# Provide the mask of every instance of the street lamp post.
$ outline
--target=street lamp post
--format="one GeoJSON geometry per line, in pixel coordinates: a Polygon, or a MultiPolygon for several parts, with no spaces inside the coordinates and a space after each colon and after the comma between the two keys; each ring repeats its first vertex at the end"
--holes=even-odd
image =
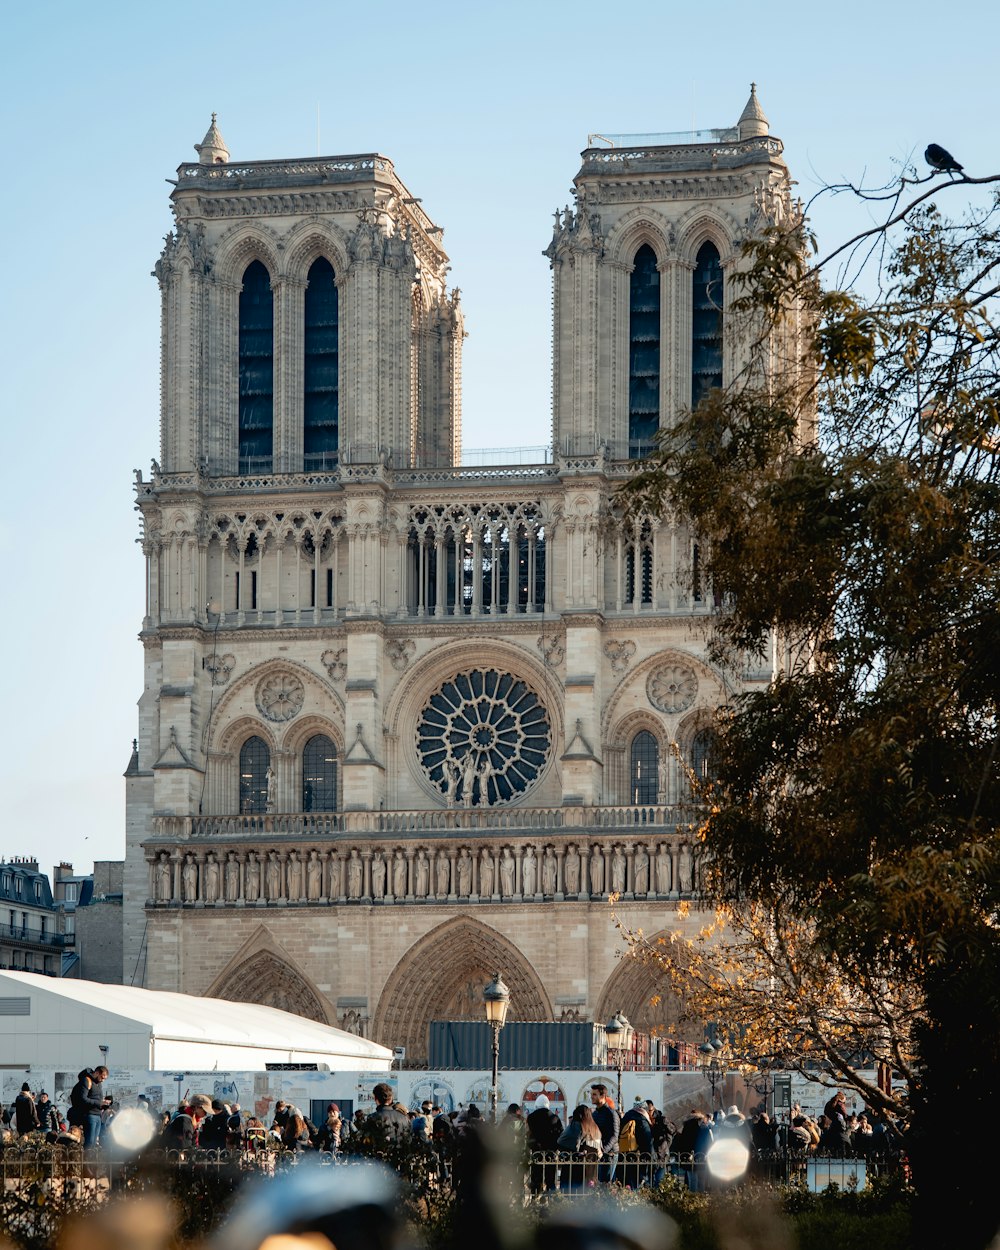
{"type": "Polygon", "coordinates": [[[619,1009],[605,1027],[608,1049],[615,1052],[615,1067],[617,1074],[617,1106],[620,1115],[622,1111],[622,1075],[626,1055],[631,1046],[634,1030],[624,1013],[619,1009]]]}
{"type": "Polygon", "coordinates": [[[497,1123],[499,1048],[499,1032],[504,1026],[509,1007],[510,995],[508,987],[504,984],[498,970],[493,980],[484,990],[484,1000],[487,1020],[492,1030],[492,1080],[490,1097],[492,1120],[497,1123]]]}
{"type": "Polygon", "coordinates": [[[698,1048],[702,1058],[701,1063],[704,1074],[711,1083],[712,1095],[712,1108],[715,1109],[717,1087],[724,1074],[717,1054],[722,1050],[722,1043],[706,1041],[698,1048]]]}

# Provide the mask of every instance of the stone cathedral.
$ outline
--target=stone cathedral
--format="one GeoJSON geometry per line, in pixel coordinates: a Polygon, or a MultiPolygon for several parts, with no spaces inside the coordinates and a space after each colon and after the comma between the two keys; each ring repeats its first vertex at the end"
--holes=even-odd
{"type": "Polygon", "coordinates": [[[539,464],[463,465],[461,442],[462,307],[448,283],[442,232],[383,155],[234,162],[214,119],[194,162],[180,165],[171,195],[175,223],[154,270],[162,296],[160,449],[149,479],[135,473],[147,578],[141,637],[146,662],[137,741],[127,772],[125,983],[280,1006],[406,1049],[408,1063],[425,1061],[429,1020],[482,1018],[482,987],[499,968],[510,987],[515,1020],[604,1020],[621,1008],[640,1029],[658,1023],[647,972],[622,962],[608,894],[625,920],[653,934],[673,924],[670,901],[696,893],[699,860],[684,814],[691,776],[708,768],[711,712],[739,689],[770,679],[771,666],[720,672],[705,659],[713,596],[699,579],[697,538],[668,516],[621,523],[614,495],[673,415],[734,375],[741,354],[725,311],[742,240],[793,211],[782,150],[753,91],[736,127],[681,135],[591,136],[575,179],[575,204],[556,214],[550,245],[553,329],[551,455],[539,464]]]}

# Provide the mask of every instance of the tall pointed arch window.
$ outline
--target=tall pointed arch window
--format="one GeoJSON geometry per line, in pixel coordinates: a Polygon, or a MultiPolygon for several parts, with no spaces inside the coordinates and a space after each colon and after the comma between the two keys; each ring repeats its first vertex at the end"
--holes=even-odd
{"type": "Polygon", "coordinates": [[[327,735],[315,735],[307,741],[303,750],[302,769],[302,812],[324,812],[337,810],[337,754],[335,745],[327,735]]]}
{"type": "Polygon", "coordinates": [[[655,436],[659,426],[660,394],[660,276],[655,253],[649,245],[643,245],[636,253],[630,278],[629,329],[629,418],[628,455],[630,459],[642,458],[653,449],[655,436]]]}
{"type": "Polygon", "coordinates": [[[659,748],[655,735],[643,729],[632,740],[630,751],[630,785],[629,802],[635,805],[653,805],[657,802],[659,786],[659,748]]]}
{"type": "Polygon", "coordinates": [[[691,741],[690,754],[690,764],[692,773],[698,782],[704,783],[712,780],[715,772],[714,757],[717,745],[715,732],[710,728],[703,728],[696,733],[691,741]]]}
{"type": "Polygon", "coordinates": [[[691,404],[693,409],[708,391],[723,386],[723,340],[724,280],[718,248],[712,242],[705,242],[698,251],[693,279],[692,360],[692,381],[691,404]]]}
{"type": "Polygon", "coordinates": [[[267,744],[258,736],[252,736],[241,746],[239,763],[240,777],[240,814],[265,813],[268,807],[269,774],[270,770],[270,753],[267,744]]]}
{"type": "Polygon", "coordinates": [[[326,258],[319,258],[310,267],[305,295],[304,358],[304,419],[303,442],[305,472],[336,467],[339,445],[339,302],[333,267],[326,258]]]}
{"type": "Polygon", "coordinates": [[[273,298],[268,271],[260,261],[253,261],[245,270],[239,300],[239,470],[241,474],[271,471],[273,452],[274,365],[273,330],[273,298]]]}

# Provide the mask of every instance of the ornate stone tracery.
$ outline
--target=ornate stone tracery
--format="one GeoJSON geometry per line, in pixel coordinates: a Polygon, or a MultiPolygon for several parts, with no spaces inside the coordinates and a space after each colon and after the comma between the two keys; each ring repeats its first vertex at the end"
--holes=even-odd
{"type": "Polygon", "coordinates": [[[650,703],[659,710],[669,714],[673,714],[684,711],[693,704],[698,692],[698,680],[693,668],[688,665],[670,662],[655,669],[648,676],[646,685],[647,693],[650,703]]]}
{"type": "Polygon", "coordinates": [[[525,682],[497,669],[472,669],[442,683],[425,707],[416,730],[417,750],[426,775],[452,805],[459,802],[465,807],[505,803],[519,797],[536,782],[549,757],[552,737],[547,713],[538,695],[525,682]]]}
{"type": "Polygon", "coordinates": [[[303,683],[294,673],[280,672],[265,677],[256,690],[255,700],[259,711],[270,721],[279,723],[290,720],[301,710],[305,695],[303,683]]]}

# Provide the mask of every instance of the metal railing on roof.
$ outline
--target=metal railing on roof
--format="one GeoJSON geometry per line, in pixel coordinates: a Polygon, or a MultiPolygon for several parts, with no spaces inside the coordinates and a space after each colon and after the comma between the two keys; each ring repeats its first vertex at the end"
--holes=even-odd
{"type": "Polygon", "coordinates": [[[689,145],[722,142],[726,143],[739,141],[739,131],[736,127],[663,133],[611,134],[589,133],[588,138],[588,148],[602,147],[615,148],[621,147],[689,145]]]}

